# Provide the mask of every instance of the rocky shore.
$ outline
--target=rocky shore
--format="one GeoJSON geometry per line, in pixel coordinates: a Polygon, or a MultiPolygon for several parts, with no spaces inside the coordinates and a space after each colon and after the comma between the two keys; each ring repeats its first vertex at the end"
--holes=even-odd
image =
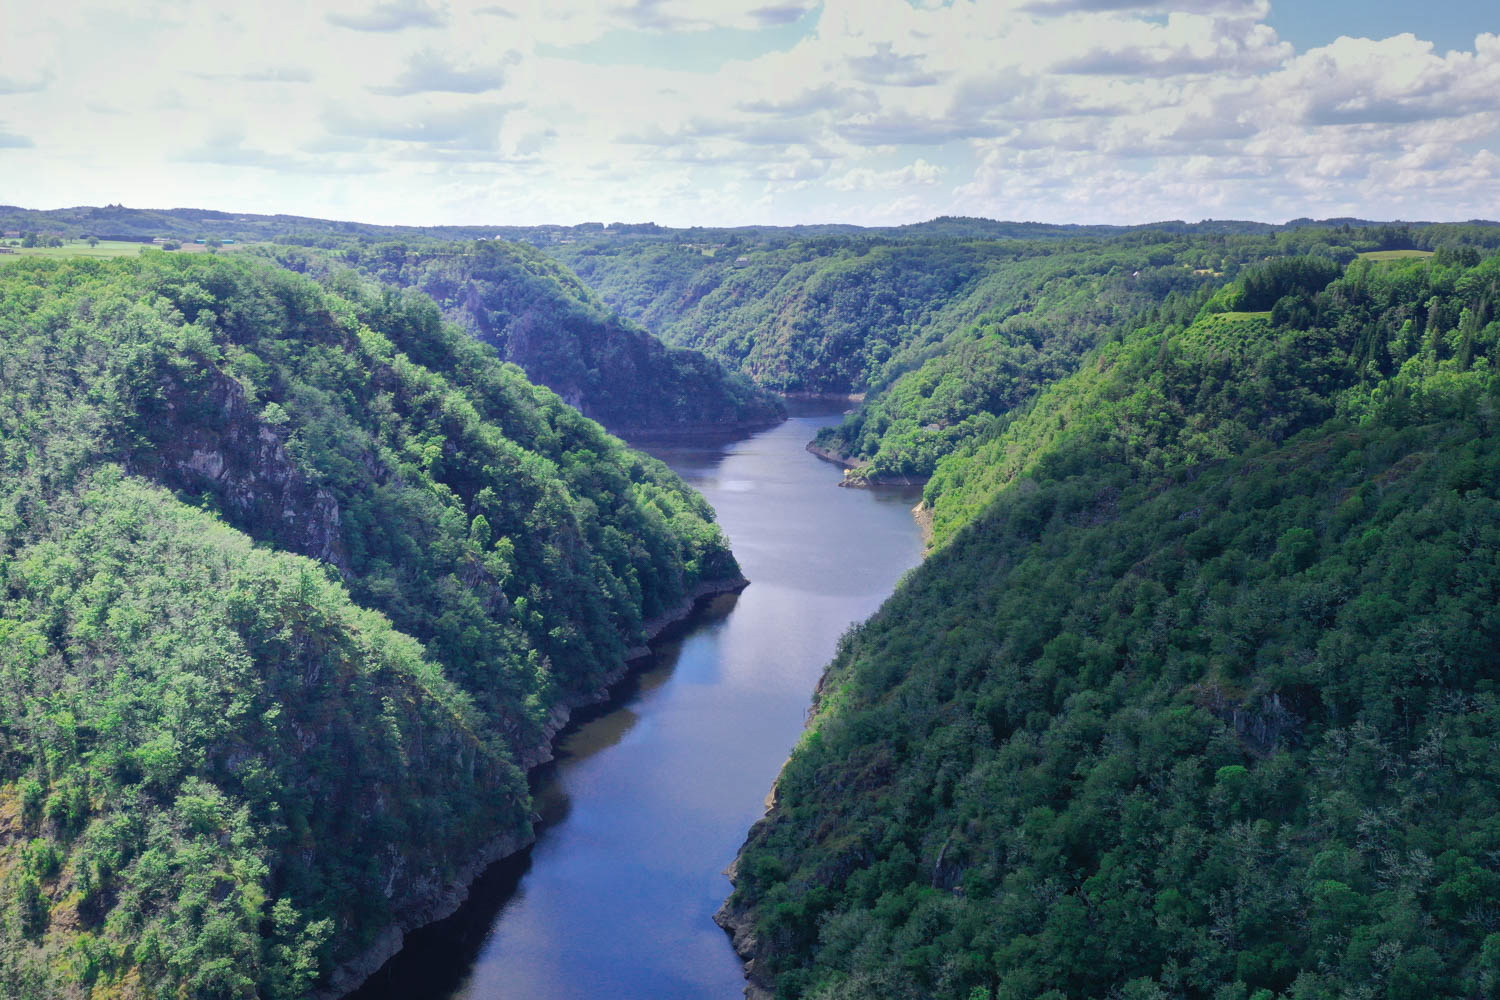
{"type": "MultiPolygon", "coordinates": [[[[770,983],[765,981],[759,974],[757,956],[759,943],[754,933],[754,918],[752,910],[731,907],[731,901],[727,900],[714,915],[715,922],[730,935],[732,946],[745,966],[746,982],[744,993],[747,1000],[773,1000],[774,992],[770,983]]],[[[738,858],[724,871],[733,884],[737,878],[738,858]]]]}
{"type": "Polygon", "coordinates": [[[857,468],[861,464],[858,460],[851,459],[837,452],[822,447],[813,442],[809,442],[806,446],[806,451],[819,458],[847,469],[857,468]]]}
{"type": "Polygon", "coordinates": [[[838,485],[842,487],[853,488],[894,485],[905,486],[917,486],[926,484],[929,477],[921,476],[891,475],[874,476],[857,472],[868,464],[822,447],[810,441],[806,446],[806,451],[821,459],[840,466],[846,470],[844,478],[838,485]]]}

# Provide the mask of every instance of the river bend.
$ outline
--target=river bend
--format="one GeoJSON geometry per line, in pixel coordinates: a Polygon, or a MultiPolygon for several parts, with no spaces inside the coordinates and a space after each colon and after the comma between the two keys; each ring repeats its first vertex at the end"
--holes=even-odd
{"type": "Polygon", "coordinates": [[[801,731],[813,689],[843,630],[872,614],[921,554],[921,536],[909,510],[920,494],[912,489],[847,490],[835,488],[842,472],[803,450],[818,429],[839,419],[826,403],[795,403],[789,421],[744,440],[718,446],[646,448],[668,463],[711,502],[751,585],[743,593],[716,598],[679,637],[657,645],[657,653],[607,704],[584,715],[560,736],[556,761],[532,774],[543,825],[535,846],[492,867],[476,884],[469,900],[455,916],[409,935],[402,950],[353,1000],[737,1000],[744,987],[742,968],[712,915],[731,889],[722,872],[764,809],[764,796],[801,731]]]}

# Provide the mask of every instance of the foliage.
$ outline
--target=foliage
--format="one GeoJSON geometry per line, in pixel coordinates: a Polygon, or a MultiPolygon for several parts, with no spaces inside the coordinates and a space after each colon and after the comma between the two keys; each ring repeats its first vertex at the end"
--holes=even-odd
{"type": "Polygon", "coordinates": [[[890,360],[866,402],[837,426],[820,434],[818,445],[863,463],[853,478],[866,481],[930,475],[940,459],[968,441],[991,434],[1042,387],[1072,372],[1083,355],[1125,324],[1152,309],[1167,307],[1212,285],[1214,273],[1178,261],[1184,252],[1179,244],[1151,243],[1070,250],[1019,258],[988,275],[963,299],[951,303],[890,360]],[[966,324],[956,317],[984,309],[980,319],[966,324]]]}
{"type": "Polygon", "coordinates": [[[658,462],[633,452],[440,316],[436,304],[418,293],[383,290],[349,273],[330,276],[327,287],[256,259],[152,253],[113,260],[20,259],[0,268],[0,861],[0,994],[8,996],[301,997],[410,907],[420,907],[492,838],[529,835],[530,800],[521,767],[547,738],[552,706],[589,695],[621,667],[651,618],[677,607],[701,582],[739,575],[707,504],[658,462]]]}
{"type": "Polygon", "coordinates": [[[1342,220],[1327,226],[1301,220],[1283,227],[1231,222],[1173,223],[1134,228],[1033,226],[962,219],[943,219],[899,229],[779,234],[736,230],[715,235],[710,231],[661,231],[629,238],[608,233],[549,247],[611,304],[675,342],[698,347],[779,390],[841,393],[863,391],[867,398],[840,426],[820,433],[817,446],[852,463],[851,482],[929,477],[943,456],[996,432],[1041,388],[1072,371],[1084,353],[1154,318],[1203,304],[1193,296],[1217,289],[1246,268],[1250,281],[1234,286],[1247,303],[1215,303],[1220,310],[1260,311],[1282,297],[1274,282],[1299,280],[1288,269],[1305,271],[1309,292],[1362,251],[1500,245],[1500,228],[1488,225],[1410,227],[1342,220]]]}
{"type": "Polygon", "coordinates": [[[754,930],[758,971],[782,997],[1073,996],[1288,998],[1490,996],[1500,983],[1493,897],[1500,885],[1496,736],[1500,720],[1500,450],[1495,449],[1500,323],[1486,322],[1500,285],[1500,262],[1454,253],[1425,262],[1359,263],[1325,288],[1291,287],[1264,316],[1165,316],[1100,349],[992,437],[941,462],[927,493],[937,512],[937,550],[871,621],[850,631],[822,687],[815,720],[779,779],[774,807],[742,850],[730,916],[754,930]]]}
{"type": "MultiPolygon", "coordinates": [[[[472,243],[381,244],[346,249],[344,260],[389,286],[418,289],[438,302],[446,319],[462,325],[527,372],[529,378],[553,389],[583,412],[619,432],[648,433],[719,426],[767,425],[784,416],[779,402],[741,375],[727,373],[721,364],[691,349],[669,347],[612,311],[564,267],[527,246],[486,239],[472,243]]],[[[328,265],[295,250],[277,255],[293,268],[327,270],[328,265]]]]}

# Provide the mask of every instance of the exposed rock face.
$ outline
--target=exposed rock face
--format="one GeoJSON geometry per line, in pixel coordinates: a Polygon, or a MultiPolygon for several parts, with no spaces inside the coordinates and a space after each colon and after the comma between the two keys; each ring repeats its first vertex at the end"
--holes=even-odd
{"type": "MultiPolygon", "coordinates": [[[[752,911],[732,906],[730,901],[726,901],[714,915],[715,922],[730,935],[733,948],[745,965],[746,983],[744,994],[747,1000],[773,1000],[774,992],[772,986],[759,973],[757,955],[759,942],[754,933],[754,919],[752,911]]],[[[738,857],[725,872],[733,883],[737,879],[738,857]]]]}
{"type": "Polygon", "coordinates": [[[179,492],[190,495],[210,494],[226,513],[255,536],[273,540],[278,546],[331,564],[346,572],[348,565],[341,539],[341,518],[337,502],[329,490],[313,485],[287,452],[281,431],[265,422],[248,400],[239,381],[211,366],[201,373],[202,382],[190,388],[171,378],[161,383],[163,414],[154,424],[149,446],[128,449],[125,463],[128,471],[154,479],[179,492]]]}
{"type": "Polygon", "coordinates": [[[336,1000],[355,990],[401,949],[407,932],[452,915],[467,898],[470,885],[489,865],[529,846],[534,840],[534,835],[505,834],[490,841],[447,883],[433,882],[426,892],[413,893],[406,898],[397,922],[389,927],[360,955],[336,968],[323,987],[312,1000],[336,1000]]]}
{"type": "Polygon", "coordinates": [[[1217,684],[1203,686],[1196,701],[1218,718],[1230,724],[1242,745],[1257,757],[1267,757],[1283,746],[1296,746],[1302,744],[1305,719],[1313,710],[1304,702],[1312,697],[1302,690],[1285,693],[1277,692],[1250,699],[1227,692],[1217,684]]]}

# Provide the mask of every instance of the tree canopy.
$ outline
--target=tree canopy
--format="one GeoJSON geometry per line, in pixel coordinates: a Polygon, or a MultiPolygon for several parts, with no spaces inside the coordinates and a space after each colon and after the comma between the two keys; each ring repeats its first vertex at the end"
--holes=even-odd
{"type": "Polygon", "coordinates": [[[154,254],[108,260],[19,259],[0,271],[0,993],[37,1000],[91,990],[93,996],[302,997],[409,911],[419,909],[498,837],[518,847],[530,834],[530,801],[523,770],[546,743],[559,706],[590,695],[619,670],[651,619],[675,608],[705,582],[738,579],[738,569],[706,503],[657,461],[632,451],[441,316],[433,300],[338,271],[321,284],[260,259],[154,254]]]}
{"type": "Polygon", "coordinates": [[[1493,322],[1500,258],[1451,251],[1426,260],[1352,264],[1330,282],[1324,265],[1257,268],[1230,295],[1279,293],[1264,315],[1209,308],[1159,317],[1098,348],[999,431],[940,462],[926,494],[936,513],[935,550],[874,619],[849,631],[821,688],[814,720],[777,783],[774,807],[745,844],[725,922],[740,929],[757,977],[780,997],[1173,998],[1487,997],[1500,981],[1500,934],[1490,910],[1500,879],[1495,762],[1500,658],[1500,453],[1494,446],[1500,323],[1493,322]]]}

